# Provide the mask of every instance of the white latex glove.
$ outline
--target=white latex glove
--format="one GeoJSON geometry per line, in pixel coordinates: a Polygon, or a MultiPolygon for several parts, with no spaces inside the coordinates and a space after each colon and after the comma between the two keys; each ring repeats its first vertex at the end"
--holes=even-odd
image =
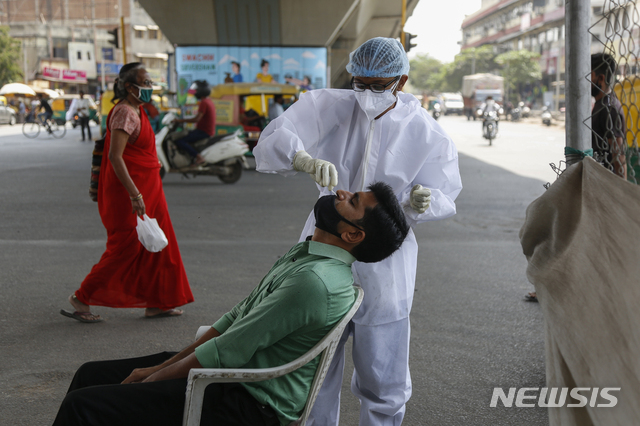
{"type": "Polygon", "coordinates": [[[424,213],[428,208],[430,204],[431,200],[431,191],[429,188],[425,188],[418,184],[412,188],[410,196],[410,205],[412,209],[419,213],[424,213]]]}
{"type": "Polygon", "coordinates": [[[313,159],[306,151],[302,150],[296,153],[293,160],[293,170],[307,172],[312,178],[317,183],[321,186],[326,187],[331,191],[338,183],[338,176],[336,168],[331,162],[318,159],[313,159]]]}

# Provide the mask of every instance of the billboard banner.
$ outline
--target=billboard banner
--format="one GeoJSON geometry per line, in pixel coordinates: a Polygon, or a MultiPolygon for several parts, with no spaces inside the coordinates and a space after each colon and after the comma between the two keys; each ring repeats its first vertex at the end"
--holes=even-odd
{"type": "Polygon", "coordinates": [[[264,70],[261,66],[263,60],[268,62],[266,70],[274,82],[281,83],[287,83],[286,78],[303,81],[304,77],[308,77],[313,88],[327,88],[326,80],[327,68],[327,53],[326,48],[288,47],[260,47],[198,46],[196,47],[176,47],[176,66],[179,79],[190,82],[197,80],[206,80],[212,85],[216,85],[231,81],[256,82],[264,70]],[[234,71],[233,62],[240,64],[239,77],[234,71]]]}

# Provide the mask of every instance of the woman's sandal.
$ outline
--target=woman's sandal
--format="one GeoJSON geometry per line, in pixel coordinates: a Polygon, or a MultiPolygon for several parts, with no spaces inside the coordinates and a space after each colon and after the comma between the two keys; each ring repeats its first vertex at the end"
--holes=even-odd
{"type": "MultiPolygon", "coordinates": [[[[153,318],[172,317],[181,316],[183,313],[183,311],[178,309],[168,309],[170,310],[163,311],[156,314],[150,315],[148,315],[145,311],[145,318],[153,318]]],[[[146,308],[149,309],[156,309],[154,308],[146,308]]]]}
{"type": "Polygon", "coordinates": [[[84,323],[96,323],[105,321],[99,315],[95,315],[90,312],[80,312],[76,311],[72,312],[61,309],[59,313],[67,317],[72,318],[84,323]]]}

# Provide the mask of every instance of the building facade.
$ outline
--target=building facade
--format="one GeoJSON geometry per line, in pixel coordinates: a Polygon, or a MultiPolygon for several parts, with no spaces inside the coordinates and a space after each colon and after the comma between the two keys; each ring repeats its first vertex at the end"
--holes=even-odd
{"type": "MultiPolygon", "coordinates": [[[[538,89],[548,93],[544,101],[561,106],[564,102],[565,48],[565,0],[483,0],[481,9],[465,18],[462,24],[462,49],[477,47],[489,44],[494,46],[496,53],[501,53],[512,50],[526,49],[540,54],[540,66],[543,76],[538,89]]],[[[604,23],[600,17],[604,0],[591,0],[592,14],[592,26],[591,30],[594,39],[604,33],[604,23]]],[[[593,44],[592,49],[597,52],[598,46],[593,44]]]]}
{"type": "Polygon", "coordinates": [[[19,2],[14,1],[0,2],[0,24],[9,26],[11,36],[21,41],[23,54],[22,63],[25,81],[29,84],[43,88],[59,89],[67,93],[77,93],[80,89],[93,96],[103,87],[110,88],[119,70],[124,63],[136,61],[144,62],[156,83],[167,83],[167,58],[174,48],[136,0],[24,0],[19,2]],[[120,28],[122,15],[124,19],[124,46],[120,28]],[[116,27],[118,47],[114,37],[116,27]]]}

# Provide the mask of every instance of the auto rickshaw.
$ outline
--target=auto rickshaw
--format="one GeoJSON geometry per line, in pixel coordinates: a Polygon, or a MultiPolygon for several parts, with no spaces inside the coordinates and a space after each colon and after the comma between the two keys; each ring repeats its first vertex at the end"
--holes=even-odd
{"type": "MultiPolygon", "coordinates": [[[[63,95],[51,100],[50,104],[53,112],[53,119],[60,125],[66,124],[66,114],[70,107],[73,99],[79,99],[79,95],[75,94],[70,94],[68,95],[63,95]]],[[[89,96],[84,95],[89,101],[89,119],[94,121],[96,124],[100,125],[101,117],[98,107],[93,99],[89,96]]],[[[75,128],[76,124],[74,119],[73,125],[75,128]]]]}
{"type": "Polygon", "coordinates": [[[295,102],[298,93],[297,86],[281,84],[249,83],[225,83],[213,87],[210,96],[216,107],[216,134],[232,133],[240,127],[244,129],[247,143],[252,150],[257,143],[261,132],[269,121],[268,113],[270,100],[277,94],[283,95],[286,105],[295,102]]]}
{"type": "Polygon", "coordinates": [[[637,125],[639,117],[640,99],[640,78],[633,78],[632,80],[626,79],[614,85],[614,91],[621,103],[625,118],[627,131],[626,136],[628,149],[626,157],[627,161],[627,173],[629,182],[640,183],[640,151],[637,140],[640,136],[640,131],[637,125]]]}

